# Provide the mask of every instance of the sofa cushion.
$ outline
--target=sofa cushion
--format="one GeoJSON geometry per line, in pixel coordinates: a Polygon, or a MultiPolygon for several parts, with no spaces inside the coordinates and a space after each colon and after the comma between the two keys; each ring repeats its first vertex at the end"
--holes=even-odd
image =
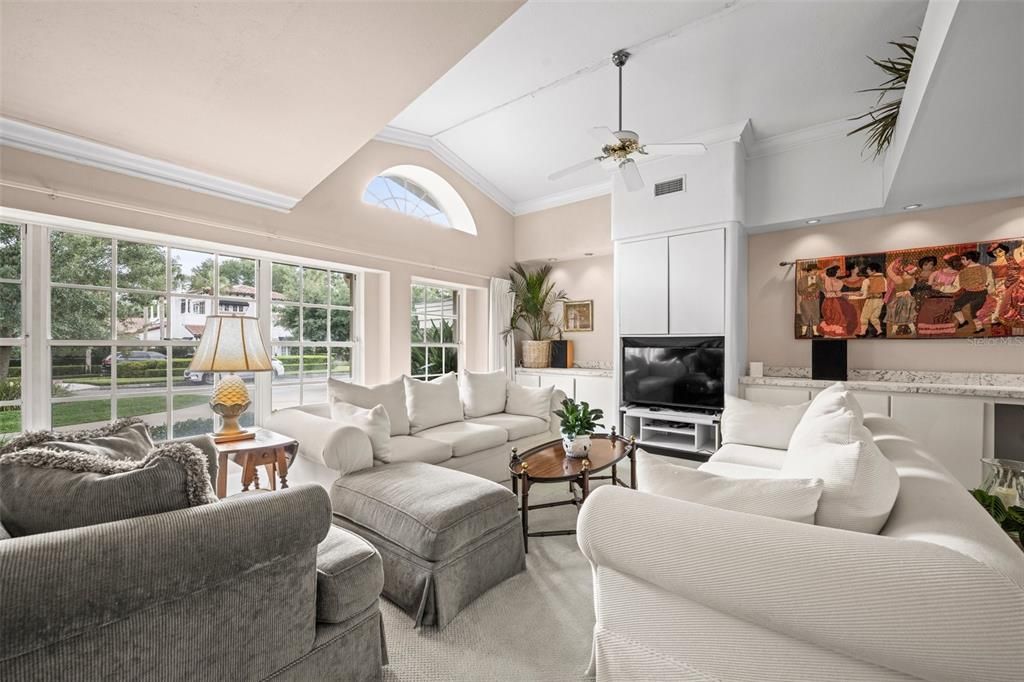
{"type": "Polygon", "coordinates": [[[491,372],[473,372],[465,369],[460,387],[460,392],[466,418],[476,418],[503,412],[505,408],[508,378],[503,370],[491,372]]]}
{"type": "Polygon", "coordinates": [[[416,434],[424,430],[443,424],[462,421],[464,416],[457,379],[455,373],[449,373],[430,381],[424,381],[408,377],[404,377],[407,406],[411,433],[416,434]]]}
{"type": "Polygon", "coordinates": [[[786,457],[786,449],[779,450],[763,447],[733,443],[723,445],[710,457],[709,462],[730,463],[775,470],[781,469],[786,457]]]}
{"type": "Polygon", "coordinates": [[[317,622],[340,623],[365,610],[377,602],[384,583],[383,565],[379,553],[366,541],[354,534],[332,525],[324,540],[320,542],[317,549],[316,566],[317,589],[316,594],[316,608],[317,622]]]}
{"type": "Polygon", "coordinates": [[[741,478],[732,478],[660,460],[641,450],[637,455],[637,489],[644,492],[735,511],[805,523],[813,523],[823,485],[821,479],[741,478]]]}
{"type": "Polygon", "coordinates": [[[391,463],[356,472],[339,478],[334,484],[331,494],[335,514],[353,524],[370,530],[417,556],[430,561],[437,561],[452,556],[460,549],[493,530],[500,528],[516,517],[517,502],[515,496],[502,485],[465,473],[422,463],[391,463]]]}
{"type": "Polygon", "coordinates": [[[391,426],[387,412],[381,404],[369,409],[365,409],[343,401],[331,401],[331,416],[334,421],[344,424],[357,427],[365,433],[370,440],[374,458],[383,461],[390,461],[391,453],[391,426]]]}
{"type": "Polygon", "coordinates": [[[0,522],[13,537],[61,530],[149,515],[216,502],[209,474],[207,456],[193,445],[171,441],[155,448],[141,460],[117,460],[98,454],[35,448],[0,455],[0,522]]]}
{"type": "Polygon", "coordinates": [[[450,445],[452,456],[457,457],[468,455],[504,444],[508,439],[508,433],[504,428],[472,422],[460,421],[441,425],[417,433],[416,437],[436,441],[450,445]]]}
{"type": "Polygon", "coordinates": [[[820,478],[825,482],[816,520],[816,524],[855,531],[877,533],[884,526],[898,494],[900,482],[896,468],[879,450],[870,431],[863,426],[863,414],[856,402],[840,384],[825,390],[814,399],[793,434],[780,475],[792,478],[820,478]]]}
{"type": "Polygon", "coordinates": [[[787,449],[792,433],[811,402],[794,405],[779,405],[749,401],[726,394],[725,407],[721,419],[721,438],[723,444],[743,444],[783,450],[787,449]]]}
{"type": "Polygon", "coordinates": [[[552,397],[554,390],[554,386],[547,386],[538,388],[521,386],[514,382],[507,382],[507,392],[505,412],[509,414],[534,417],[550,422],[552,397]]]}
{"type": "Polygon", "coordinates": [[[549,424],[544,420],[534,417],[501,413],[468,420],[468,423],[479,424],[501,428],[507,432],[509,441],[517,440],[544,432],[548,430],[549,424]]]}
{"type": "Polygon", "coordinates": [[[433,464],[438,464],[450,459],[452,455],[452,448],[450,444],[415,436],[398,436],[392,438],[390,442],[391,447],[390,462],[423,462],[433,464]]]}
{"type": "Polygon", "coordinates": [[[335,379],[329,379],[328,384],[330,400],[346,402],[365,409],[370,409],[381,404],[387,413],[391,426],[391,436],[407,435],[411,432],[407,411],[404,378],[399,377],[393,381],[378,385],[368,387],[335,379]]]}

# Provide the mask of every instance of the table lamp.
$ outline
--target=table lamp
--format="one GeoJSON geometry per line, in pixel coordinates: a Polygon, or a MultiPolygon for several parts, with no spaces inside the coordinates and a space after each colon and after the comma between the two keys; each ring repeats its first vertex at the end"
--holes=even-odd
{"type": "Polygon", "coordinates": [[[239,428],[238,418],[251,406],[248,390],[242,378],[232,373],[268,371],[272,369],[271,361],[258,328],[258,317],[217,315],[207,317],[200,343],[190,365],[190,370],[204,372],[231,372],[219,380],[210,401],[211,409],[223,419],[222,429],[212,435],[216,443],[255,438],[255,431],[239,428]]]}

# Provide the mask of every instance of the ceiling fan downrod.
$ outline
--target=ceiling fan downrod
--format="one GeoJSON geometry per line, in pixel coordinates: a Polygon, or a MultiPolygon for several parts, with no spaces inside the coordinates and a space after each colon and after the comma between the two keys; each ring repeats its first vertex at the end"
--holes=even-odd
{"type": "Polygon", "coordinates": [[[618,71],[618,131],[623,130],[622,119],[623,83],[623,67],[627,62],[631,55],[628,51],[620,50],[612,54],[612,64],[617,67],[618,71]]]}

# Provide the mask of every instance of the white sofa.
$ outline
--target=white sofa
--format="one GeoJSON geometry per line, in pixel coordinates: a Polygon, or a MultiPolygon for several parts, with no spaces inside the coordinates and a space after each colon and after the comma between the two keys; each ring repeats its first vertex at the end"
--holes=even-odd
{"type": "MultiPolygon", "coordinates": [[[[599,488],[587,499],[578,520],[578,543],[593,566],[595,611],[594,660],[598,680],[816,680],[1024,680],[1024,555],[957,481],[889,418],[869,416],[863,421],[884,455],[895,465],[900,481],[898,497],[881,533],[876,535],[747,514],[610,486],[599,488]]],[[[787,451],[733,443],[722,448],[701,469],[725,476],[771,478],[782,466],[787,451]]]]}
{"type": "MultiPolygon", "coordinates": [[[[508,466],[511,448],[518,448],[520,452],[560,437],[558,418],[552,413],[566,397],[562,391],[554,388],[547,420],[502,412],[442,424],[413,434],[391,436],[389,462],[418,461],[458,470],[497,482],[509,480],[508,466]]],[[[362,429],[332,420],[329,402],[276,410],[265,424],[266,428],[292,437],[299,441],[299,452],[289,471],[289,479],[298,482],[315,482],[329,488],[339,476],[384,463],[374,457],[370,439],[362,429]]]]}

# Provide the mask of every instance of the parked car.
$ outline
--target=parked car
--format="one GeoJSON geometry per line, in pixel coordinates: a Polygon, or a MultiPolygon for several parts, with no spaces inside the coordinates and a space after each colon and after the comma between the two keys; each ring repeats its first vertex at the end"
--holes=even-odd
{"type": "MultiPolygon", "coordinates": [[[[129,361],[167,360],[166,354],[154,351],[138,350],[132,351],[117,352],[116,359],[118,363],[129,361]]],[[[110,374],[113,355],[107,355],[101,363],[101,372],[104,374],[110,374]]]]}
{"type": "MultiPolygon", "coordinates": [[[[197,371],[186,369],[183,373],[184,380],[192,383],[214,384],[214,373],[210,372],[197,371]]],[[[275,358],[271,360],[273,377],[282,377],[285,373],[285,369],[282,362],[275,358]]],[[[236,372],[235,374],[245,381],[251,380],[255,377],[255,372],[236,372]]]]}

